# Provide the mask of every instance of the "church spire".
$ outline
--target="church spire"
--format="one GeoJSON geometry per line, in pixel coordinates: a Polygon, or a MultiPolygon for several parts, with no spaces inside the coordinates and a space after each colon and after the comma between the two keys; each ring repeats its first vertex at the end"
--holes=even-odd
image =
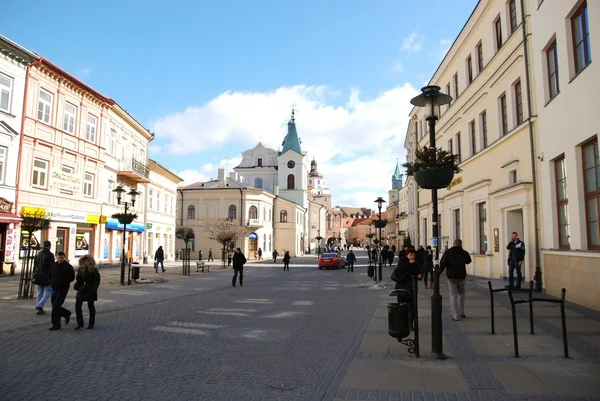
{"type": "Polygon", "coordinates": [[[401,172],[399,162],[397,158],[397,162],[394,173],[392,177],[392,188],[395,189],[401,189],[402,187],[403,174],[401,172]]]}
{"type": "Polygon", "coordinates": [[[283,154],[290,150],[294,151],[303,156],[303,153],[300,146],[301,142],[298,136],[295,123],[295,111],[292,105],[292,111],[290,120],[287,125],[288,125],[288,130],[287,134],[282,143],[282,149],[279,155],[283,154]]]}

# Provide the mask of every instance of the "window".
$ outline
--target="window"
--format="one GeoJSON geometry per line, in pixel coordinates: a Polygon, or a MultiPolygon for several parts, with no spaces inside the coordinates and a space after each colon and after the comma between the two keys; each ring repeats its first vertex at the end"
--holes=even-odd
{"type": "Polygon", "coordinates": [[[13,83],[13,79],[8,76],[4,74],[0,73],[0,110],[1,110],[10,114],[11,108],[12,89],[13,83]]]}
{"type": "Polygon", "coordinates": [[[35,158],[34,160],[32,172],[32,186],[39,188],[46,188],[47,182],[47,178],[48,162],[44,160],[35,158]]]}
{"type": "Polygon", "coordinates": [[[189,205],[191,206],[188,206],[188,213],[187,218],[190,219],[195,219],[195,207],[193,205],[189,205]]]}
{"type": "Polygon", "coordinates": [[[467,83],[468,85],[472,83],[473,79],[473,72],[472,59],[471,55],[469,55],[466,61],[467,71],[467,83]]]}
{"type": "Polygon", "coordinates": [[[453,234],[454,236],[453,240],[460,239],[461,237],[461,226],[460,209],[457,209],[453,210],[454,230],[453,234]]]}
{"type": "Polygon", "coordinates": [[[456,141],[456,153],[458,157],[458,162],[461,163],[462,161],[461,139],[461,134],[460,132],[456,134],[455,143],[456,141]]]}
{"type": "Polygon", "coordinates": [[[160,205],[161,197],[161,193],[157,191],[156,198],[156,210],[159,211],[160,211],[160,205]]]}
{"type": "Polygon", "coordinates": [[[427,246],[428,232],[427,227],[427,218],[424,218],[423,221],[423,244],[421,244],[425,247],[427,246]]]}
{"type": "Polygon", "coordinates": [[[423,122],[421,119],[419,122],[419,139],[423,138],[424,135],[423,130],[423,122]]]}
{"type": "Polygon", "coordinates": [[[600,159],[598,149],[598,141],[595,139],[582,147],[583,155],[584,182],[586,209],[586,222],[588,245],[588,249],[600,249],[600,159]]]}
{"type": "Polygon", "coordinates": [[[112,180],[108,180],[107,189],[106,195],[107,195],[106,199],[106,203],[111,204],[113,203],[113,189],[115,189],[115,182],[112,180]]]}
{"type": "Polygon", "coordinates": [[[280,222],[285,223],[287,222],[287,211],[283,210],[280,213],[280,222]]]}
{"type": "Polygon", "coordinates": [[[523,113],[522,92],[521,81],[519,80],[514,84],[515,106],[516,120],[516,124],[517,126],[523,123],[523,113]]]}
{"type": "Polygon", "coordinates": [[[482,149],[483,149],[487,148],[488,144],[487,122],[487,116],[486,111],[483,111],[480,116],[481,120],[482,143],[482,149]]]}
{"type": "MultiPolygon", "coordinates": [[[[438,239],[440,239],[443,237],[442,230],[442,215],[440,214],[438,214],[437,224],[438,226],[438,239]]],[[[440,245],[441,248],[441,241],[439,241],[440,245]]]]}
{"type": "Polygon", "coordinates": [[[71,104],[72,103],[65,102],[65,106],[63,120],[63,130],[71,134],[74,134],[75,122],[77,107],[71,104]]]}
{"type": "Polygon", "coordinates": [[[253,185],[257,188],[263,189],[263,182],[262,178],[255,178],[255,185],[253,185]]]}
{"type": "Polygon", "coordinates": [[[508,125],[506,95],[507,94],[502,94],[500,98],[499,97],[500,102],[501,130],[502,136],[504,136],[508,134],[508,125]]]}
{"type": "Polygon", "coordinates": [[[96,131],[97,123],[97,119],[94,115],[88,114],[87,120],[86,139],[87,140],[91,142],[95,142],[96,131]]]}
{"type": "Polygon", "coordinates": [[[487,251],[487,235],[486,237],[487,227],[486,202],[481,203],[477,204],[478,222],[479,249],[479,254],[485,254],[487,251]]]}
{"type": "Polygon", "coordinates": [[[510,26],[510,31],[511,35],[516,31],[518,23],[517,18],[516,1],[514,0],[509,0],[508,5],[509,12],[510,26]]]}
{"type": "Polygon", "coordinates": [[[116,131],[113,129],[111,129],[106,131],[105,141],[105,145],[106,151],[109,154],[114,156],[115,155],[115,151],[116,131]]]}
{"type": "Polygon", "coordinates": [[[151,209],[153,208],[153,189],[149,189],[149,194],[148,198],[149,204],[148,206],[150,210],[151,209]]]}
{"type": "Polygon", "coordinates": [[[3,146],[0,146],[0,184],[4,184],[5,168],[6,164],[7,152],[7,148],[3,146]]]}
{"type": "Polygon", "coordinates": [[[475,120],[472,120],[469,124],[469,131],[471,143],[471,155],[475,155],[477,153],[476,140],[475,120]]]}
{"type": "Polygon", "coordinates": [[[454,91],[455,97],[456,98],[460,97],[459,96],[458,81],[458,74],[455,74],[453,78],[454,91]]]}
{"type": "Polygon", "coordinates": [[[575,73],[578,74],[591,62],[591,51],[590,44],[588,20],[587,4],[585,1],[571,17],[572,37],[574,55],[575,69],[575,73]]]}
{"type": "Polygon", "coordinates": [[[228,211],[228,218],[232,220],[235,219],[236,219],[236,212],[237,210],[235,205],[230,205],[228,211]]]}
{"type": "Polygon", "coordinates": [[[548,47],[546,50],[546,62],[547,70],[548,88],[549,100],[553,99],[559,92],[558,67],[556,40],[554,40],[548,47]]]}
{"type": "Polygon", "coordinates": [[[484,68],[483,56],[482,41],[481,43],[480,41],[476,47],[477,55],[478,73],[481,73],[484,68]]]}
{"type": "Polygon", "coordinates": [[[249,219],[257,219],[258,214],[258,210],[255,206],[251,206],[249,209],[249,219]]]}
{"type": "Polygon", "coordinates": [[[52,102],[53,100],[53,95],[43,89],[40,89],[38,103],[38,117],[37,115],[38,120],[49,125],[51,121],[52,102]]]}
{"type": "Polygon", "coordinates": [[[498,51],[502,46],[502,35],[501,20],[499,16],[498,17],[494,22],[494,29],[496,49],[498,51]]]}
{"type": "Polygon", "coordinates": [[[448,151],[452,154],[454,154],[453,144],[453,140],[451,139],[449,139],[448,142],[448,151]]]}
{"type": "MultiPolygon", "coordinates": [[[[450,84],[449,82],[446,86],[446,94],[450,95],[451,97],[451,89],[450,84]]],[[[447,107],[449,108],[450,107],[452,102],[450,102],[447,107]]]]}
{"type": "Polygon", "coordinates": [[[94,175],[89,173],[85,173],[84,176],[84,181],[83,192],[84,196],[91,197],[93,197],[93,193],[94,175]]]}
{"type": "Polygon", "coordinates": [[[293,174],[289,174],[287,178],[287,189],[291,190],[295,189],[295,178],[293,174]]]}
{"type": "Polygon", "coordinates": [[[556,202],[558,216],[559,248],[568,249],[570,248],[569,238],[570,236],[569,227],[568,204],[565,157],[563,156],[554,161],[556,193],[556,202]]]}
{"type": "Polygon", "coordinates": [[[262,163],[262,158],[258,158],[257,161],[258,167],[262,167],[263,166],[262,163]]]}
{"type": "Polygon", "coordinates": [[[517,183],[517,171],[516,169],[514,170],[509,171],[509,184],[511,185],[517,183]]]}

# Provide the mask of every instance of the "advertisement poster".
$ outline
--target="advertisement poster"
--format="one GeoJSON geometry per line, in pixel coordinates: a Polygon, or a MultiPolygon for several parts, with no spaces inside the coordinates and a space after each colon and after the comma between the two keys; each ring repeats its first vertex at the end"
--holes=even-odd
{"type": "Polygon", "coordinates": [[[135,258],[139,258],[139,253],[138,238],[135,238],[134,241],[134,246],[135,258]]]}
{"type": "Polygon", "coordinates": [[[29,231],[24,230],[22,231],[21,232],[21,248],[22,250],[26,250],[30,244],[31,242],[31,248],[34,249],[40,249],[41,245],[36,236],[35,233],[29,235],[29,231]]]}
{"type": "Polygon", "coordinates": [[[103,243],[103,259],[107,260],[108,258],[109,260],[109,249],[108,238],[105,237],[103,243]]]}
{"type": "Polygon", "coordinates": [[[117,235],[115,238],[114,259],[120,259],[121,255],[121,241],[119,237],[117,235]]]}
{"type": "Polygon", "coordinates": [[[91,232],[83,231],[85,232],[77,232],[75,242],[75,257],[79,257],[90,253],[90,238],[91,232]]]}

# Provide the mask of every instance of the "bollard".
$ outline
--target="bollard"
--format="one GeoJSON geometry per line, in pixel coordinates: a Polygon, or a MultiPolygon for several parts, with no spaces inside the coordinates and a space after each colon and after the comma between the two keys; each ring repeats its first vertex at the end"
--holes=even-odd
{"type": "Polygon", "coordinates": [[[566,289],[562,287],[561,294],[561,304],[560,302],[561,313],[562,333],[563,337],[564,357],[569,359],[568,348],[567,331],[566,327],[565,304],[566,293],[566,289]]]}

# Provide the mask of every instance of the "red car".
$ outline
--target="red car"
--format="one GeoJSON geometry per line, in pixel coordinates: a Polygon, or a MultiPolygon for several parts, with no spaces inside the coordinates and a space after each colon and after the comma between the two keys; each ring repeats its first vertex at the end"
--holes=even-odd
{"type": "Polygon", "coordinates": [[[320,270],[326,268],[333,268],[337,269],[345,267],[345,260],[341,257],[340,257],[335,253],[324,253],[319,257],[318,262],[318,266],[320,270]]]}

